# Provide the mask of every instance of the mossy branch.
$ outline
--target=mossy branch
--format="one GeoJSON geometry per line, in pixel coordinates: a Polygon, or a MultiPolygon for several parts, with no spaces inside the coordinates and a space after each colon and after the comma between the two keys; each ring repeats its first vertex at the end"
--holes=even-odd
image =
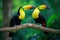
{"type": "Polygon", "coordinates": [[[49,28],[45,28],[45,27],[34,24],[30,24],[28,23],[26,24],[20,25],[13,27],[8,27],[0,28],[0,32],[6,32],[15,31],[25,28],[35,28],[40,30],[43,31],[49,32],[55,34],[60,34],[60,30],[49,28]]]}

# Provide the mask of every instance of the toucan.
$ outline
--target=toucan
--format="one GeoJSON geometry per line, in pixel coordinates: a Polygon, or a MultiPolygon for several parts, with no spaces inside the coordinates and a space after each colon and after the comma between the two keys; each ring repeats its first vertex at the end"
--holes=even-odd
{"type": "MultiPolygon", "coordinates": [[[[12,17],[10,23],[9,27],[10,26],[11,27],[16,26],[21,24],[21,22],[25,17],[25,12],[23,11],[33,9],[36,7],[32,5],[27,5],[25,6],[21,6],[18,10],[17,14],[12,17]]],[[[12,37],[13,36],[13,32],[9,32],[9,36],[12,37]]]]}
{"type": "MultiPolygon", "coordinates": [[[[50,8],[46,5],[39,5],[41,6],[36,7],[33,13],[32,14],[33,19],[34,19],[36,24],[41,24],[41,26],[46,27],[46,21],[43,15],[40,14],[40,11],[42,11],[46,9],[48,9],[50,8]]],[[[45,33],[47,33],[46,31],[45,33]]]]}

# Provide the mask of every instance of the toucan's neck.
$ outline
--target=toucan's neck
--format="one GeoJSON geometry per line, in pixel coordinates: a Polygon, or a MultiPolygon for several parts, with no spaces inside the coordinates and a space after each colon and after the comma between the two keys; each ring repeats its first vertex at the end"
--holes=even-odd
{"type": "Polygon", "coordinates": [[[19,13],[19,19],[21,19],[21,20],[25,18],[25,13],[23,9],[24,8],[20,8],[19,13]]]}
{"type": "Polygon", "coordinates": [[[40,10],[37,8],[36,7],[32,14],[32,17],[36,19],[39,17],[40,10]]]}

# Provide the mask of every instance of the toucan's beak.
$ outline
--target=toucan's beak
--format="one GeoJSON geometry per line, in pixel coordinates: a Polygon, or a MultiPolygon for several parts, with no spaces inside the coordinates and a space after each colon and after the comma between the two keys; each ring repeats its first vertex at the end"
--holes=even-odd
{"type": "Polygon", "coordinates": [[[34,9],[36,7],[32,5],[26,5],[28,6],[24,6],[23,9],[25,10],[34,9]]]}
{"type": "Polygon", "coordinates": [[[27,9],[34,9],[36,7],[34,6],[30,5],[25,8],[27,9]]]}
{"type": "Polygon", "coordinates": [[[50,8],[46,5],[40,5],[38,8],[41,10],[49,9],[50,8]]]}

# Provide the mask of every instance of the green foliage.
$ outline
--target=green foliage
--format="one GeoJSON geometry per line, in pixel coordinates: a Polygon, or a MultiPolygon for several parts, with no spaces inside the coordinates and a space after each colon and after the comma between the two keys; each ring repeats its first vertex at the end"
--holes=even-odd
{"type": "Polygon", "coordinates": [[[0,27],[2,27],[2,0],[0,0],[0,27]]]}
{"type": "Polygon", "coordinates": [[[2,20],[3,22],[2,17],[2,10],[0,10],[0,27],[2,27],[2,20]]]}
{"type": "MultiPolygon", "coordinates": [[[[13,4],[11,5],[13,5],[12,12],[13,14],[17,13],[18,9],[20,6],[29,5],[33,5],[38,6],[42,4],[44,4],[48,5],[50,9],[41,11],[41,14],[44,15],[45,18],[47,22],[47,26],[51,28],[60,29],[60,0],[13,0],[13,4]]],[[[22,29],[15,32],[17,33],[14,33],[14,35],[12,39],[12,40],[60,40],[60,39],[59,39],[60,35],[54,35],[50,33],[47,35],[45,34],[41,31],[37,29],[27,28],[22,29]]],[[[21,24],[28,23],[35,23],[34,19],[32,17],[32,12],[35,10],[33,9],[31,10],[24,11],[26,12],[26,16],[24,20],[23,20],[21,24]]],[[[2,27],[2,20],[3,22],[2,17],[2,0],[0,0],[0,27],[2,27]]],[[[0,33],[0,40],[1,40],[2,35],[1,34],[3,33],[0,33]]]]}
{"type": "Polygon", "coordinates": [[[34,36],[35,34],[35,36],[41,32],[37,29],[29,28],[25,28],[20,30],[19,30],[14,34],[14,38],[15,36],[18,37],[20,39],[27,40],[25,39],[29,39],[29,38],[34,36]],[[21,35],[20,36],[20,34],[21,34],[21,35]]]}
{"type": "Polygon", "coordinates": [[[52,14],[48,21],[47,22],[47,26],[51,25],[52,24],[53,24],[57,17],[57,15],[56,14],[52,14]]]}
{"type": "Polygon", "coordinates": [[[59,29],[60,29],[60,26],[59,28],[60,25],[59,26],[60,21],[59,17],[60,17],[59,15],[55,14],[53,14],[49,19],[47,22],[47,26],[52,28],[59,29]]]}

